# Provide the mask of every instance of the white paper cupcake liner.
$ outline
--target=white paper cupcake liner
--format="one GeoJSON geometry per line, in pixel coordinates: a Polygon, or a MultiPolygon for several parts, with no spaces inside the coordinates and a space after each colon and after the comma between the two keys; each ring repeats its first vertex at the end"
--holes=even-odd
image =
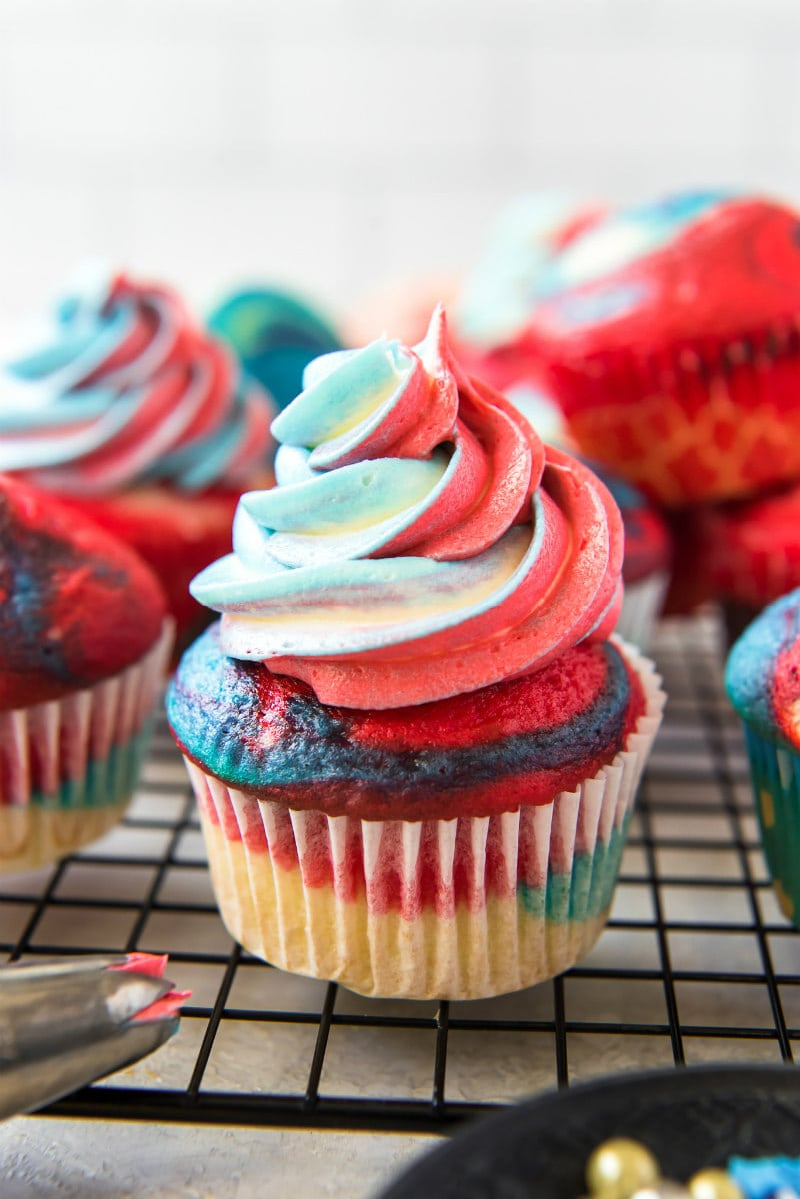
{"type": "Polygon", "coordinates": [[[216,899],[228,930],[247,950],[289,971],[337,981],[362,994],[387,997],[467,999],[514,991],[559,974],[592,946],[607,919],[637,785],[660,723],[665,697],[652,663],[633,646],[618,643],[643,683],[647,707],[621,753],[572,792],[561,792],[550,805],[522,805],[518,811],[483,817],[414,821],[371,821],[294,809],[232,789],[186,760],[199,805],[216,899]]]}
{"type": "Polygon", "coordinates": [[[630,642],[645,651],[649,648],[656,623],[661,613],[668,588],[670,579],[669,572],[656,572],[645,579],[625,584],[622,607],[616,628],[617,635],[625,641],[630,642]]]}
{"type": "Polygon", "coordinates": [[[141,659],[116,675],[90,687],[41,704],[0,712],[0,874],[30,869],[53,860],[100,836],[120,818],[131,796],[150,731],[150,719],[158,697],[173,639],[173,622],[168,619],[157,642],[141,659]]]}

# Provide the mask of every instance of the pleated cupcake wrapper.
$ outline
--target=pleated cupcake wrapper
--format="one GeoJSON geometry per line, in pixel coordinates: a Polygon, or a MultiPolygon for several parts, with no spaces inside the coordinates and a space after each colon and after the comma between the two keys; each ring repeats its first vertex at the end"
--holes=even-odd
{"type": "Polygon", "coordinates": [[[744,729],[764,853],[777,897],[783,912],[791,922],[800,928],[800,755],[769,741],[745,723],[744,729]]]}
{"type": "Polygon", "coordinates": [[[173,621],[166,621],[160,638],[141,659],[118,674],[95,685],[54,700],[24,708],[0,712],[0,873],[31,868],[63,855],[103,834],[120,817],[132,794],[149,734],[152,715],[160,690],[173,639],[173,621]]]}
{"type": "Polygon", "coordinates": [[[662,609],[669,583],[669,573],[664,571],[659,571],[646,578],[625,584],[622,607],[615,631],[620,638],[644,650],[649,648],[655,626],[662,609]]]}
{"type": "Polygon", "coordinates": [[[556,385],[575,388],[574,396],[567,400],[572,434],[587,455],[600,454],[606,464],[631,482],[642,486],[668,508],[723,501],[795,479],[800,473],[800,440],[797,436],[797,369],[800,344],[796,317],[763,328],[757,338],[751,337],[716,343],[710,340],[642,356],[622,351],[612,359],[598,359],[584,366],[577,383],[572,372],[556,385]],[[715,431],[723,424],[733,433],[741,425],[751,425],[753,413],[758,413],[759,437],[733,438],[735,445],[714,442],[715,431]],[[619,442],[619,428],[624,427],[626,443],[640,448],[633,456],[607,452],[619,442]],[[661,447],[672,440],[677,449],[668,459],[661,447]],[[708,479],[716,474],[715,489],[710,493],[708,479]],[[614,396],[617,404],[610,408],[607,397],[614,396]]]}
{"type": "Polygon", "coordinates": [[[295,810],[236,791],[186,760],[200,809],[216,897],[223,919],[234,937],[251,952],[290,971],[335,980],[364,994],[388,997],[476,998],[519,989],[561,972],[591,947],[605,924],[613,893],[629,817],[640,776],[661,719],[664,695],[652,663],[626,644],[625,653],[643,681],[647,707],[621,753],[573,792],[563,792],[549,805],[522,805],[519,810],[490,816],[423,821],[374,821],[295,810]],[[434,907],[422,904],[422,862],[437,881],[434,907]],[[493,882],[487,889],[487,845],[493,849],[493,882]],[[387,878],[393,879],[393,903],[386,904],[387,878]],[[286,865],[287,834],[294,861],[286,865]],[[327,864],[320,884],[320,853],[327,864]],[[360,855],[355,872],[352,854],[360,855]]]}

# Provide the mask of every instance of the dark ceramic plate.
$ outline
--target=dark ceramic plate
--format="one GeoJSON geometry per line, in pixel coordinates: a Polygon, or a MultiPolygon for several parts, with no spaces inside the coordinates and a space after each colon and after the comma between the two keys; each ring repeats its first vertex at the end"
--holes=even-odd
{"type": "Polygon", "coordinates": [[[630,1136],[645,1143],[657,1155],[664,1174],[685,1181],[693,1172],[706,1166],[723,1165],[734,1154],[752,1157],[779,1154],[800,1156],[800,1071],[795,1066],[754,1066],[702,1067],[624,1075],[550,1092],[477,1122],[420,1161],[383,1193],[383,1199],[577,1199],[585,1193],[584,1167],[591,1150],[610,1136],[630,1136]]]}

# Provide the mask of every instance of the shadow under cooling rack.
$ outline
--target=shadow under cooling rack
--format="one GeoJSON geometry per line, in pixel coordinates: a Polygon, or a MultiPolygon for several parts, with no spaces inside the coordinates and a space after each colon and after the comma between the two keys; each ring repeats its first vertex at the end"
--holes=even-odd
{"type": "Polygon", "coordinates": [[[184,769],[164,725],[159,727],[140,788],[124,823],[95,845],[53,868],[0,881],[0,950],[10,958],[143,949],[170,954],[169,975],[179,988],[193,991],[177,1036],[156,1054],[47,1108],[47,1114],[77,1117],[403,1131],[445,1131],[462,1120],[549,1087],[622,1070],[719,1061],[788,1061],[800,1036],[800,939],[778,911],[761,855],[741,734],[722,688],[720,636],[713,614],[663,623],[652,649],[670,695],[665,719],[641,788],[609,925],[592,952],[567,974],[519,993],[490,1000],[449,1003],[367,1000],[332,984],[289,975],[252,958],[232,942],[218,917],[206,869],[204,850],[184,769]]]}

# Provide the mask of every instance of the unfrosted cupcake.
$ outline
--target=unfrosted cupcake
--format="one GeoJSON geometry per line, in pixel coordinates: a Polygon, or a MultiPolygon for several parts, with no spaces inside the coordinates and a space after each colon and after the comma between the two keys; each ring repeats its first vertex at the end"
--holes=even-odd
{"type": "Polygon", "coordinates": [[[53,860],[100,836],[120,818],[131,796],[148,737],[150,721],[173,636],[162,591],[150,570],[130,549],[45,495],[5,476],[0,476],[0,827],[0,873],[25,870],[53,860]]]}
{"type": "Polygon", "coordinates": [[[778,900],[785,915],[800,928],[800,588],[769,605],[744,632],[731,650],[726,665],[726,688],[744,727],[763,846],[778,900]]]}
{"type": "Polygon", "coordinates": [[[462,371],[450,353],[441,310],[417,351],[382,339],[361,350],[318,359],[307,371],[305,391],[275,420],[277,488],[243,496],[234,527],[234,552],[195,579],[194,594],[224,615],[184,656],[168,693],[168,715],[197,793],[217,900],[229,929],[249,950],[288,970],[336,980],[367,995],[466,998],[515,991],[565,969],[595,942],[608,913],[636,786],[660,717],[663,696],[650,663],[609,636],[619,609],[622,533],[619,511],[602,483],[581,463],[543,443],[506,400],[462,371]]]}
{"type": "Polygon", "coordinates": [[[271,484],[273,443],[268,428],[277,407],[260,386],[246,379],[229,350],[194,323],[176,292],[95,266],[85,268],[43,321],[28,332],[27,343],[0,368],[0,467],[51,493],[132,546],[150,564],[162,583],[182,642],[189,642],[206,617],[188,594],[188,583],[197,571],[230,549],[230,525],[239,495],[247,487],[271,484]]]}
{"type": "Polygon", "coordinates": [[[675,508],[748,496],[800,476],[800,255],[798,215],[792,209],[760,198],[711,192],[681,194],[652,205],[614,213],[572,241],[554,260],[540,287],[541,299],[531,318],[529,334],[546,369],[545,378],[565,411],[571,431],[581,449],[666,506],[675,508]]]}

